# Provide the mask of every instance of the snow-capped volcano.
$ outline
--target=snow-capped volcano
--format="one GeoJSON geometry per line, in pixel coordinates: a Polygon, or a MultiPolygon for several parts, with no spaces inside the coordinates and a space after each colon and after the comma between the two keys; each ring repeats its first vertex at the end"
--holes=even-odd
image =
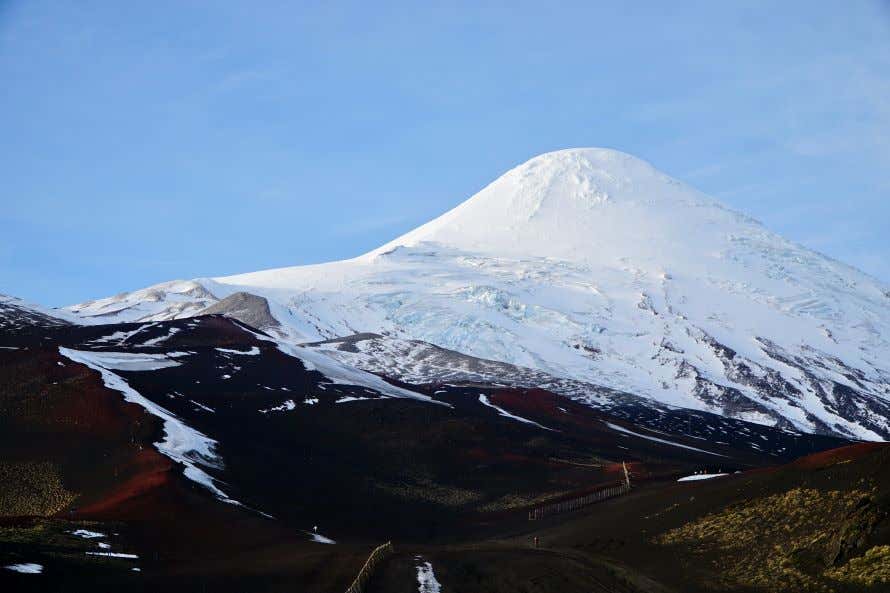
{"type": "Polygon", "coordinates": [[[451,211],[372,252],[372,257],[402,246],[414,246],[424,242],[441,244],[466,251],[499,256],[548,258],[601,265],[629,259],[658,266],[677,263],[690,267],[700,260],[702,246],[719,241],[729,227],[756,223],[726,209],[716,201],[664,175],[642,160],[617,151],[601,149],[580,149],[544,154],[515,168],[451,211]],[[678,241],[677,231],[694,223],[697,228],[695,240],[678,241]]]}
{"type": "MultiPolygon", "coordinates": [[[[704,409],[759,422],[868,438],[890,438],[890,291],[862,272],[781,238],[759,224],[627,154],[605,149],[574,149],[545,154],[516,167],[455,209],[366,255],[346,261],[166,284],[68,308],[79,316],[113,322],[193,316],[211,306],[223,313],[229,303],[254,303],[251,314],[288,340],[310,342],[372,331],[394,340],[418,340],[465,354],[531,368],[555,376],[609,387],[679,406],[704,409]]],[[[376,365],[370,354],[355,364],[376,365]]],[[[377,352],[405,352],[397,347],[378,348],[377,352]]]]}

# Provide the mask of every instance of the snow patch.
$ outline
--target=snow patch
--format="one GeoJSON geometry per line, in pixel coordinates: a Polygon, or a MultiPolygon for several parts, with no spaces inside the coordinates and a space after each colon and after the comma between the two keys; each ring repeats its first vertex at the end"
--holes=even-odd
{"type": "Polygon", "coordinates": [[[172,367],[180,366],[182,363],[174,359],[187,356],[191,354],[186,352],[173,352],[162,354],[116,352],[75,351],[70,352],[82,352],[89,355],[90,359],[96,364],[107,370],[134,371],[149,371],[172,367]]]}
{"type": "Polygon", "coordinates": [[[243,351],[235,349],[217,348],[215,349],[219,352],[238,355],[253,356],[260,354],[260,350],[257,346],[253,346],[247,351],[243,351]]]}
{"type": "Polygon", "coordinates": [[[165,341],[181,331],[180,328],[174,327],[170,327],[167,334],[146,341],[141,344],[143,346],[155,346],[165,341]]]}
{"type": "Polygon", "coordinates": [[[4,568],[11,571],[23,574],[41,574],[43,571],[43,566],[39,564],[35,563],[22,563],[18,564],[8,565],[4,568]]]}
{"type": "Polygon", "coordinates": [[[86,552],[86,555],[104,557],[108,557],[130,559],[138,559],[139,555],[127,553],[109,552],[86,552]]]}
{"type": "Polygon", "coordinates": [[[727,473],[716,473],[714,474],[696,474],[680,478],[676,481],[681,482],[696,481],[716,478],[728,475],[727,473]]]}
{"type": "Polygon", "coordinates": [[[266,409],[264,409],[258,411],[264,414],[267,414],[271,412],[290,411],[295,409],[296,405],[293,400],[287,400],[278,406],[266,409]]]}
{"type": "MultiPolygon", "coordinates": [[[[416,566],[417,571],[418,593],[441,593],[441,585],[437,580],[434,574],[432,564],[427,561],[416,566]]],[[[414,558],[417,562],[424,560],[419,556],[414,558]]]]}
{"type": "Polygon", "coordinates": [[[86,539],[104,538],[107,535],[102,533],[83,529],[79,529],[72,532],[71,533],[76,536],[86,539]]]}
{"type": "Polygon", "coordinates": [[[331,545],[336,544],[336,541],[321,534],[317,532],[307,531],[305,533],[310,536],[311,541],[322,544],[331,545]]]}

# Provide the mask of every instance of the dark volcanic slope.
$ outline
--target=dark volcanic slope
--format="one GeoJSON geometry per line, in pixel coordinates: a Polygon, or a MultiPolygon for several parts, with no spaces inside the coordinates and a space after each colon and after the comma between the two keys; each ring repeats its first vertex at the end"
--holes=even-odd
{"type": "Polygon", "coordinates": [[[704,414],[695,415],[696,430],[712,438],[683,435],[692,425],[690,416],[653,412],[645,420],[660,433],[636,426],[543,391],[494,389],[481,386],[427,386],[414,389],[446,405],[385,397],[370,388],[336,383],[229,318],[212,316],[153,324],[69,328],[55,337],[59,343],[100,357],[145,354],[171,365],[153,370],[130,370],[126,364],[111,371],[146,399],[180,419],[184,425],[216,441],[217,466],[202,467],[230,498],[306,530],[324,520],[332,537],[369,536],[381,532],[423,535],[438,525],[423,526],[403,508],[408,502],[446,526],[456,518],[510,510],[617,480],[614,465],[623,460],[638,464],[640,474],[680,472],[705,467],[751,467],[837,444],[837,439],[797,434],[704,414]]]}
{"type": "MultiPolygon", "coordinates": [[[[23,321],[0,333],[0,418],[2,515],[7,517],[0,541],[0,563],[38,562],[46,567],[39,577],[0,571],[0,578],[24,584],[65,582],[69,590],[87,590],[95,578],[185,591],[202,584],[218,590],[292,590],[295,582],[314,590],[343,589],[373,545],[390,538],[405,546],[476,539],[527,528],[526,510],[538,504],[569,498],[618,483],[625,460],[640,485],[648,488],[698,470],[730,471],[763,466],[807,452],[839,446],[843,440],[794,433],[703,414],[667,411],[602,413],[540,389],[517,390],[478,385],[401,386],[412,391],[398,391],[358,377],[365,385],[349,385],[316,369],[321,361],[303,360],[299,350],[286,351],[258,331],[223,316],[215,315],[168,322],[98,326],[40,326],[23,321]],[[70,534],[78,527],[99,531],[112,551],[139,555],[139,559],[86,556],[99,545],[70,534]],[[314,544],[309,536],[314,526],[337,545],[314,544]],[[218,500],[223,495],[244,506],[218,500]]],[[[600,578],[593,568],[579,582],[600,578]]]]}

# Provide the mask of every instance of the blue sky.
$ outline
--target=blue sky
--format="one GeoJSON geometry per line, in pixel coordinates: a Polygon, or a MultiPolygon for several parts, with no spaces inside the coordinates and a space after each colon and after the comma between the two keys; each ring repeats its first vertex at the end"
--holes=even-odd
{"type": "Polygon", "coordinates": [[[760,220],[785,236],[854,265],[890,283],[890,4],[883,1],[821,2],[449,2],[434,6],[416,2],[79,2],[0,0],[0,201],[0,291],[50,305],[68,304],[172,279],[226,274],[351,257],[367,251],[458,204],[504,171],[536,154],[565,147],[606,146],[632,153],[760,220]]]}

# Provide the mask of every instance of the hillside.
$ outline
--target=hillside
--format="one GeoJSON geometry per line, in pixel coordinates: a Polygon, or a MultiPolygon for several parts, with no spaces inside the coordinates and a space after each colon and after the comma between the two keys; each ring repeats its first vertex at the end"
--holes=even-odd
{"type": "MultiPolygon", "coordinates": [[[[52,324],[18,302],[6,308],[8,323],[0,333],[0,561],[0,586],[15,591],[95,591],[96,582],[132,590],[290,591],[296,582],[311,590],[344,590],[372,548],[387,538],[397,542],[398,553],[373,586],[395,591],[411,584],[399,567],[419,553],[433,558],[441,577],[459,585],[459,572],[449,576],[449,553],[472,563],[490,557],[494,567],[528,553],[528,541],[510,543],[517,534],[562,523],[571,515],[555,515],[538,524],[528,522],[529,511],[592,496],[623,483],[625,465],[640,492],[668,490],[681,476],[753,470],[842,445],[847,441],[744,422],[712,414],[655,407],[632,395],[613,393],[611,405],[596,409],[539,388],[518,389],[474,380],[410,384],[362,372],[322,353],[317,346],[290,346],[232,318],[217,314],[170,321],[100,325],[52,324]],[[501,552],[468,552],[480,541],[492,542],[501,552]],[[391,577],[401,583],[387,589],[391,577]]],[[[549,573],[577,562],[563,551],[535,558],[527,567],[549,573]]],[[[601,567],[587,567],[572,580],[578,591],[614,577],[601,567]]],[[[495,591],[505,572],[484,581],[495,591]]],[[[495,361],[474,360],[481,368],[499,368],[495,361]]],[[[596,516],[598,505],[581,511],[596,516]]]]}

